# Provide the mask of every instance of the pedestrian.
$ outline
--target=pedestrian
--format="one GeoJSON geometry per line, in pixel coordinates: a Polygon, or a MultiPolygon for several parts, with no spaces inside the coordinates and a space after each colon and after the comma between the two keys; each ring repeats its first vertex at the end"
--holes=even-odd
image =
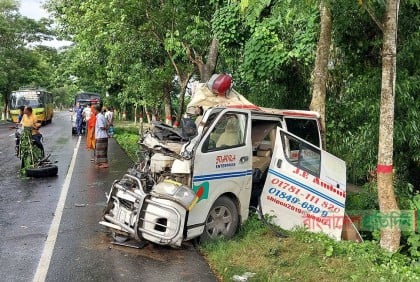
{"type": "Polygon", "coordinates": [[[22,127],[21,123],[24,113],[25,106],[20,106],[19,109],[19,114],[17,118],[17,122],[14,127],[9,127],[12,129],[16,129],[15,136],[15,153],[17,157],[19,154],[20,134],[21,136],[22,131],[22,127]]]}
{"type": "Polygon", "coordinates": [[[106,112],[105,115],[106,120],[107,118],[108,126],[108,134],[111,139],[114,133],[113,122],[113,108],[110,106],[106,112]]]}
{"type": "Polygon", "coordinates": [[[24,108],[24,114],[22,118],[21,123],[22,127],[30,130],[33,141],[34,139],[34,143],[41,151],[43,157],[44,155],[44,148],[42,143],[41,142],[42,136],[39,131],[40,126],[41,128],[41,123],[38,122],[37,118],[32,112],[32,107],[28,106],[24,108]]]}
{"type": "Polygon", "coordinates": [[[90,115],[88,120],[86,121],[87,125],[87,134],[86,145],[88,150],[95,150],[95,129],[96,117],[94,109],[95,109],[95,105],[91,105],[90,108],[90,115]]]}
{"type": "Polygon", "coordinates": [[[77,135],[82,135],[82,131],[83,113],[83,108],[78,101],[76,104],[76,107],[74,111],[76,115],[76,123],[77,135]]]}
{"type": "Polygon", "coordinates": [[[17,119],[17,123],[20,124],[23,117],[24,113],[25,106],[20,106],[19,109],[19,114],[17,119]]]}
{"type": "Polygon", "coordinates": [[[95,164],[97,168],[105,168],[109,167],[107,156],[108,146],[108,132],[107,134],[108,126],[108,122],[107,120],[101,111],[101,107],[98,103],[94,109],[94,113],[96,114],[95,135],[96,142],[95,151],[95,164]]]}

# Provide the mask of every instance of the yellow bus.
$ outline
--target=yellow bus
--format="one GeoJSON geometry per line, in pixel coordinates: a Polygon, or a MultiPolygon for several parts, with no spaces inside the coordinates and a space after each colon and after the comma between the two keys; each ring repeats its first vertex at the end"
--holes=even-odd
{"type": "Polygon", "coordinates": [[[33,108],[33,113],[42,124],[50,123],[52,120],[54,114],[53,109],[53,98],[51,93],[45,90],[41,89],[21,89],[17,91],[13,91],[10,96],[9,105],[10,113],[10,117],[13,122],[17,122],[19,113],[19,107],[24,106],[29,106],[33,108]]]}

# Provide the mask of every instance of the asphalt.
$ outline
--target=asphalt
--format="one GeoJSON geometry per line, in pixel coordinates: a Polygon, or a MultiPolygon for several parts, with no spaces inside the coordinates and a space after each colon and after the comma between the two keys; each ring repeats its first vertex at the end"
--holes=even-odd
{"type": "MultiPolygon", "coordinates": [[[[205,260],[198,252],[191,243],[187,242],[178,249],[157,245],[150,243],[139,249],[121,246],[113,245],[109,230],[99,224],[105,204],[105,192],[108,193],[114,180],[121,178],[128,168],[132,167],[133,163],[113,138],[109,138],[108,157],[110,167],[98,169],[91,162],[92,152],[85,149],[85,137],[82,136],[79,150],[77,154],[76,165],[71,182],[71,186],[65,205],[65,211],[61,220],[59,233],[46,281],[195,281],[211,282],[218,280],[205,260]]],[[[79,137],[70,137],[76,139],[79,137]]]]}

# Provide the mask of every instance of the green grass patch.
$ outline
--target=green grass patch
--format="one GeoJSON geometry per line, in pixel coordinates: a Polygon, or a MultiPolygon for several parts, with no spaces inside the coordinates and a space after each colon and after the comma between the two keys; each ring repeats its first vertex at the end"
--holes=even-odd
{"type": "Polygon", "coordinates": [[[139,128],[131,122],[132,123],[124,122],[118,122],[114,124],[114,133],[113,137],[115,138],[117,142],[127,154],[130,158],[130,159],[134,161],[138,161],[139,143],[138,145],[139,139],[139,128]]]}
{"type": "Polygon", "coordinates": [[[248,279],[248,281],[391,281],[419,281],[419,267],[406,257],[400,254],[390,254],[383,250],[374,242],[357,243],[349,242],[337,242],[322,234],[310,233],[304,230],[289,231],[287,239],[278,237],[254,215],[245,224],[237,236],[231,240],[211,242],[201,246],[200,249],[221,281],[231,281],[234,275],[242,275],[247,272],[255,273],[254,277],[248,279]]]}

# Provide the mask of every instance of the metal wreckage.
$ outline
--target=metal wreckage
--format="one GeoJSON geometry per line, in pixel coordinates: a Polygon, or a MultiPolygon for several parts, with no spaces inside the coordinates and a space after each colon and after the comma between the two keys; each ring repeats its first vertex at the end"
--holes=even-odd
{"type": "Polygon", "coordinates": [[[345,211],[346,187],[346,162],[322,150],[319,116],[316,112],[296,110],[282,110],[258,107],[231,88],[231,78],[226,75],[214,75],[208,83],[195,85],[191,101],[187,107],[187,113],[197,118],[183,118],[181,128],[174,128],[162,123],[154,123],[152,129],[144,133],[140,145],[144,154],[143,160],[113,184],[107,198],[107,204],[101,224],[111,229],[114,238],[118,240],[132,239],[177,247],[184,241],[195,239],[205,241],[221,237],[232,238],[240,224],[247,220],[250,207],[258,207],[262,215],[269,215],[271,223],[288,230],[298,226],[305,226],[312,232],[323,232],[333,238],[360,240],[358,233],[345,211]]]}

